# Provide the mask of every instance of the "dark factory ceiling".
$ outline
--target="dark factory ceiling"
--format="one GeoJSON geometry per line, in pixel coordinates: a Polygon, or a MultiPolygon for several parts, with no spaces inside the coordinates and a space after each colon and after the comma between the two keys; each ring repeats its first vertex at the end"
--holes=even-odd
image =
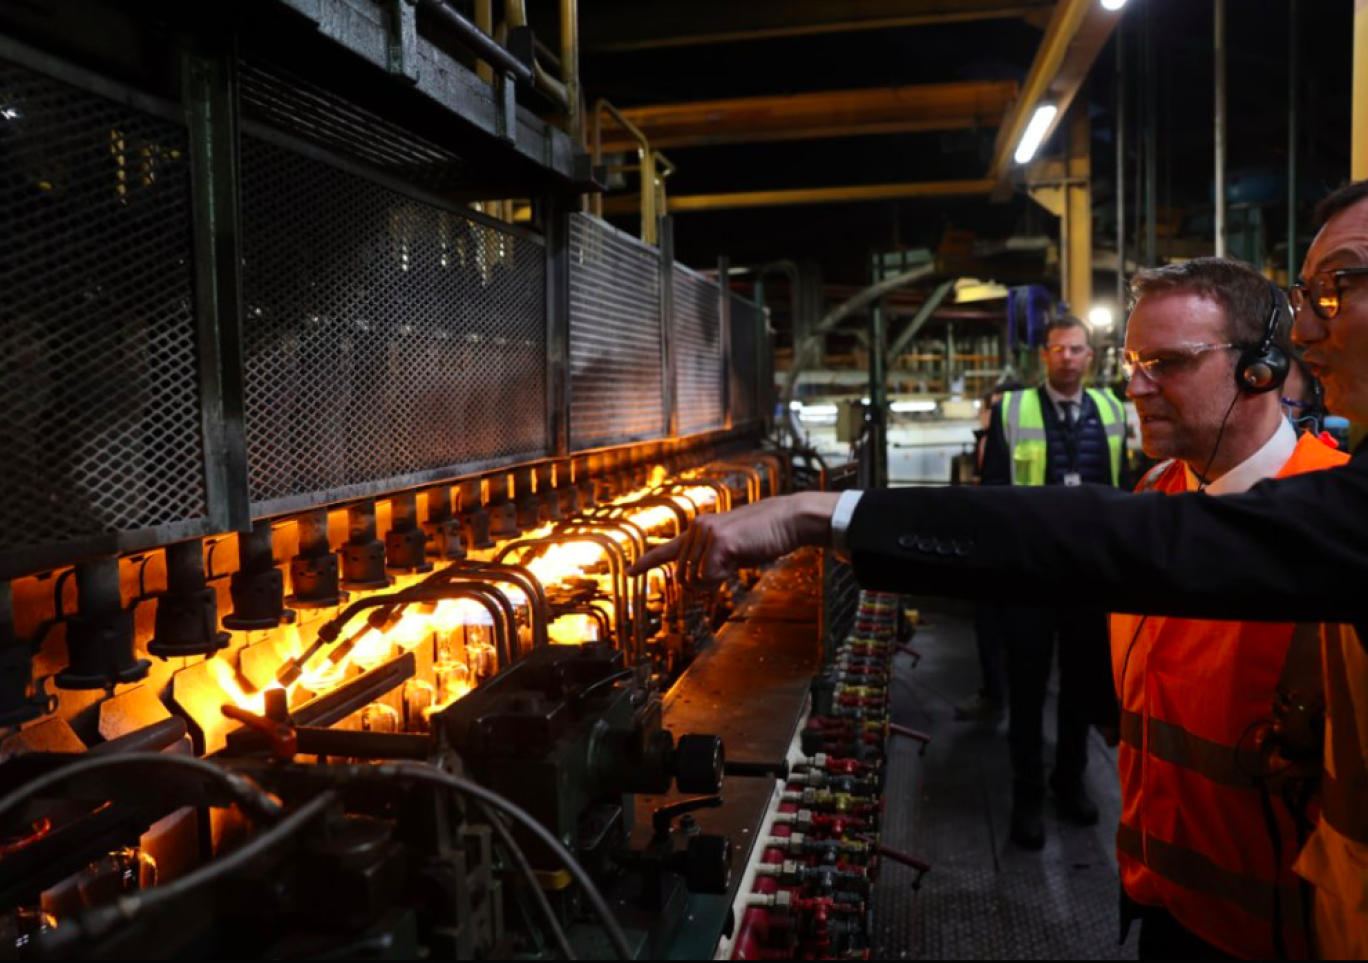
{"type": "MultiPolygon", "coordinates": [[[[679,168],[666,183],[675,207],[676,250],[682,260],[705,267],[724,253],[740,264],[786,258],[816,261],[832,281],[862,282],[873,250],[938,246],[952,229],[987,241],[1057,232],[1057,221],[1029,201],[1019,187],[1001,201],[984,194],[718,210],[682,209],[717,194],[910,183],[983,181],[992,166],[999,127],[1040,53],[1056,3],[1045,0],[630,0],[585,0],[580,5],[583,83],[587,100],[606,98],[641,126],[679,168]]],[[[1300,7],[1299,158],[1307,190],[1347,176],[1352,4],[1347,0],[1233,0],[1228,6],[1230,170],[1287,176],[1291,4],[1300,7]]],[[[1191,214],[1210,207],[1213,139],[1212,4],[1201,0],[1129,0],[1119,27],[1126,58],[1128,177],[1135,178],[1144,97],[1154,97],[1158,205],[1191,214]]],[[[1116,34],[1106,39],[1079,91],[1092,119],[1093,200],[1099,209],[1114,204],[1116,34]]],[[[630,184],[606,208],[624,227],[636,226],[630,184]]],[[[554,4],[533,2],[533,15],[541,36],[554,37],[554,4]]],[[[1097,224],[1095,245],[1115,250],[1105,222],[1097,224]]],[[[605,148],[625,147],[619,132],[605,126],[605,148]]],[[[1040,152],[1046,156],[1064,140],[1058,135],[1040,152]]]]}

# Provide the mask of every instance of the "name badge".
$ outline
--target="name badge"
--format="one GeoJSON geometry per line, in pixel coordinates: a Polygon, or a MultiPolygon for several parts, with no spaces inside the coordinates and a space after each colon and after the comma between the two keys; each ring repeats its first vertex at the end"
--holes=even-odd
{"type": "Polygon", "coordinates": [[[1077,472],[1068,472],[1063,475],[1063,484],[1067,487],[1076,487],[1081,486],[1082,482],[1081,474],[1077,472]]]}

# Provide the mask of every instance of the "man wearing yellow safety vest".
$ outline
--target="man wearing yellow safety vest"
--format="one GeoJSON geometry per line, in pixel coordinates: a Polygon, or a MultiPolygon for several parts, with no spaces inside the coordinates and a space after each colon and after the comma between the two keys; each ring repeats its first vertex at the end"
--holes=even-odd
{"type": "MultiPolygon", "coordinates": [[[[1304,811],[1313,785],[1254,747],[1273,730],[1269,712],[1280,691],[1319,693],[1319,634],[1315,624],[1234,622],[1116,614],[1111,627],[1113,671],[1121,701],[1119,764],[1123,807],[1116,843],[1124,893],[1123,926],[1140,919],[1140,959],[1192,959],[1232,955],[1253,960],[1308,956],[1307,916],[1292,865],[1307,825],[1304,811]]],[[[1254,391],[1237,376],[1246,346],[1266,343],[1291,360],[1290,317],[1284,296],[1248,264],[1208,257],[1143,272],[1130,282],[1136,301],[1127,325],[1125,359],[1129,396],[1135,404],[1146,454],[1161,461],[1136,486],[1140,492],[1238,494],[1267,478],[1284,477],[1343,465],[1349,458],[1309,433],[1300,436],[1282,413],[1276,375],[1254,391]]]]}
{"type": "MultiPolygon", "coordinates": [[[[1055,763],[1049,781],[1063,817],[1087,826],[1098,821],[1098,809],[1084,789],[1088,731],[1091,722],[1113,723],[1115,708],[1109,700],[1104,652],[1106,623],[1101,611],[1077,611],[1054,608],[1009,608],[1003,617],[1008,678],[1009,737],[1014,779],[1010,839],[1023,848],[1037,850],[1044,845],[1043,801],[1045,796],[1043,714],[1057,636],[1060,674],[1057,714],[1055,763]]],[[[1088,329],[1080,319],[1066,315],[1049,322],[1041,355],[1047,378],[1040,388],[1006,393],[994,409],[985,442],[982,485],[1045,486],[1118,485],[1126,433],[1122,406],[1111,392],[1083,387],[1093,359],[1088,329]]]]}

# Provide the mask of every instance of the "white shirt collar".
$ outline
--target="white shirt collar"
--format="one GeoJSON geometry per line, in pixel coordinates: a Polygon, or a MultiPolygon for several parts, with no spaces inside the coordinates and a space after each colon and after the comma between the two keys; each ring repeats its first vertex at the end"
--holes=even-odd
{"type": "Polygon", "coordinates": [[[1084,390],[1081,386],[1073,395],[1066,395],[1059,392],[1046,381],[1043,386],[1046,393],[1053,403],[1057,414],[1062,415],[1061,402],[1067,401],[1079,403],[1079,416],[1083,413],[1082,405],[1084,390]]]}
{"type": "MultiPolygon", "coordinates": [[[[1261,448],[1243,462],[1208,485],[1204,492],[1214,495],[1244,493],[1259,482],[1276,476],[1292,455],[1297,445],[1297,432],[1285,418],[1279,418],[1276,431],[1261,448]]],[[[1192,468],[1185,465],[1188,491],[1196,491],[1200,486],[1200,482],[1192,468]]]]}

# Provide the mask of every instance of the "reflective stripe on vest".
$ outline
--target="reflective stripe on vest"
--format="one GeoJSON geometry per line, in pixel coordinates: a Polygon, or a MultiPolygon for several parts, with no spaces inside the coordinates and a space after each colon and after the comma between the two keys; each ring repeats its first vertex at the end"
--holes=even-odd
{"type": "MultiPolygon", "coordinates": [[[[1124,824],[1118,827],[1117,842],[1119,854],[1145,864],[1173,882],[1193,892],[1229,901],[1254,918],[1271,923],[1274,917],[1275,889],[1273,884],[1227,870],[1196,851],[1142,835],[1138,830],[1124,824]]],[[[1284,927],[1289,931],[1301,929],[1300,886],[1294,883],[1282,887],[1281,904],[1284,927]]]]}
{"type": "Polygon", "coordinates": [[[1355,707],[1347,678],[1348,667],[1344,659],[1343,644],[1361,644],[1354,629],[1340,625],[1326,625],[1323,647],[1328,720],[1327,767],[1322,779],[1323,817],[1341,835],[1357,843],[1368,845],[1368,772],[1358,734],[1356,712],[1368,711],[1368,707],[1355,707]]]}
{"type": "MultiPolygon", "coordinates": [[[[1039,486],[1046,484],[1048,449],[1040,389],[1005,393],[1002,400],[1002,420],[1004,435],[1009,451],[1009,461],[1012,485],[1039,486]]],[[[1099,413],[1107,439],[1112,485],[1118,484],[1125,432],[1124,413],[1121,404],[1108,392],[1086,389],[1085,394],[1092,399],[1099,413]]]]}

